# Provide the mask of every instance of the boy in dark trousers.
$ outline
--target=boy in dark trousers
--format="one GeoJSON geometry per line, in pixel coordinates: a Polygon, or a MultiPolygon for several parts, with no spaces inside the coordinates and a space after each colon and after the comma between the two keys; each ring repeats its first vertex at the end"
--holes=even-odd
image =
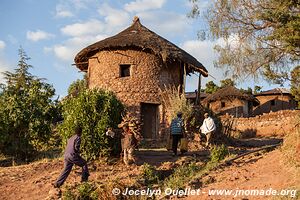
{"type": "Polygon", "coordinates": [[[78,126],[75,130],[75,135],[74,135],[70,138],[68,140],[64,155],[64,168],[56,182],[54,183],[54,187],[59,188],[65,181],[70,173],[72,168],[74,164],[78,166],[82,167],[82,176],[81,181],[87,181],[89,175],[87,163],[80,155],[80,149],[82,128],[78,126]]]}
{"type": "Polygon", "coordinates": [[[177,150],[178,144],[180,140],[184,135],[185,131],[184,124],[182,117],[182,112],[178,112],[176,117],[172,120],[170,129],[172,138],[172,144],[173,156],[176,156],[177,154],[177,150]]]}

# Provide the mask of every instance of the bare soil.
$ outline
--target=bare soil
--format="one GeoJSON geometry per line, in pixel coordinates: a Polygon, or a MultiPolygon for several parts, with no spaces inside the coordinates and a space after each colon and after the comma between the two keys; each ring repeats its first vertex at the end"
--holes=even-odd
{"type": "MultiPolygon", "coordinates": [[[[276,189],[288,189],[297,184],[297,180],[293,171],[288,168],[283,161],[284,159],[279,149],[271,152],[249,156],[239,159],[230,166],[224,167],[210,173],[201,180],[202,185],[201,190],[206,192],[210,189],[267,189],[271,188],[276,189]]],[[[26,165],[7,167],[0,167],[0,183],[1,199],[7,200],[14,199],[27,199],[34,200],[47,199],[53,190],[52,184],[59,175],[63,167],[63,163],[62,159],[55,159],[53,160],[44,160],[26,165]]],[[[100,181],[117,180],[128,186],[133,183],[140,173],[140,166],[145,162],[160,168],[171,169],[174,163],[181,165],[186,160],[190,158],[196,158],[200,161],[206,159],[210,151],[203,149],[196,151],[189,152],[183,156],[176,157],[172,157],[170,152],[163,149],[141,150],[137,151],[137,165],[127,167],[119,161],[108,164],[99,162],[90,164],[90,181],[100,181]]],[[[245,152],[257,147],[278,142],[278,140],[268,139],[253,139],[244,141],[244,147],[236,147],[231,149],[232,152],[245,152]]],[[[77,167],[72,171],[65,184],[68,185],[80,183],[80,169],[77,167]]],[[[210,196],[203,194],[200,196],[193,196],[185,197],[188,199],[225,199],[225,197],[210,196]]],[[[258,198],[245,198],[244,199],[259,199],[258,198]]],[[[261,199],[269,199],[262,196],[261,199]]],[[[237,199],[243,199],[238,197],[237,199]]]]}
{"type": "Polygon", "coordinates": [[[271,188],[275,190],[295,189],[298,185],[299,190],[299,179],[296,174],[296,170],[286,165],[281,150],[277,149],[265,154],[253,155],[249,157],[241,159],[235,162],[230,166],[219,169],[210,173],[206,176],[202,178],[201,196],[190,196],[187,198],[192,200],[197,199],[269,199],[284,198],[279,196],[249,196],[247,197],[242,195],[234,198],[234,196],[209,196],[208,191],[213,189],[224,190],[224,189],[231,190],[268,190],[271,188]]]}

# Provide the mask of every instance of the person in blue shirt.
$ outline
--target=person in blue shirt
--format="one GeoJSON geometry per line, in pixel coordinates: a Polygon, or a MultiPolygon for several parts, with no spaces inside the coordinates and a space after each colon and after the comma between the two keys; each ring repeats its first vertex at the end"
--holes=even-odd
{"type": "Polygon", "coordinates": [[[177,152],[178,144],[180,140],[183,136],[185,131],[184,124],[184,122],[182,118],[182,112],[178,112],[176,117],[172,120],[170,128],[172,139],[172,146],[173,156],[176,156],[177,154],[177,152]]]}
{"type": "Polygon", "coordinates": [[[68,140],[64,155],[64,168],[56,182],[53,184],[55,188],[58,188],[63,185],[63,184],[67,178],[71,171],[74,164],[78,166],[82,167],[82,174],[81,181],[83,182],[88,180],[89,174],[87,163],[87,161],[83,159],[80,155],[80,150],[81,138],[82,128],[80,127],[76,127],[75,131],[75,135],[74,135],[70,138],[68,140]]]}

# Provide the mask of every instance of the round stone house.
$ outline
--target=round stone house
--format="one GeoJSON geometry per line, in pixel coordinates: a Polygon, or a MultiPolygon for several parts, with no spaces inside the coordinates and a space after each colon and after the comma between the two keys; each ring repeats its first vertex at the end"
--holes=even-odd
{"type": "Polygon", "coordinates": [[[168,126],[165,115],[166,111],[161,101],[160,91],[170,86],[179,87],[184,91],[185,79],[186,75],[190,73],[198,72],[204,76],[208,75],[207,71],[200,62],[180,48],[156,34],[142,25],[136,16],[132,25],[118,34],[98,42],[87,47],[82,50],[76,55],[75,60],[76,66],[82,71],[87,73],[89,88],[100,88],[113,91],[117,96],[125,105],[129,111],[138,117],[142,123],[142,134],[144,138],[157,139],[164,137],[164,131],[168,126]]]}

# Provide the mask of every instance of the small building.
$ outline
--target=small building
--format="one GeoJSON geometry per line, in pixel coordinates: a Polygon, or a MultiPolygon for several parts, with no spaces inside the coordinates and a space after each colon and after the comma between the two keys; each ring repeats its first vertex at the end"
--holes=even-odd
{"type": "MultiPolygon", "coordinates": [[[[185,97],[187,100],[188,101],[193,104],[196,104],[196,101],[198,93],[197,90],[194,92],[185,92],[185,97]]],[[[201,92],[200,95],[200,103],[210,94],[204,93],[206,92],[201,92]]]]}
{"type": "Polygon", "coordinates": [[[136,116],[142,123],[142,134],[144,138],[155,139],[159,139],[164,137],[164,132],[168,127],[168,123],[166,115],[167,109],[163,104],[160,92],[169,87],[181,88],[182,93],[185,89],[185,85],[186,75],[196,72],[206,77],[208,76],[208,72],[204,66],[192,56],[172,43],[158,35],[141,24],[139,18],[135,17],[131,26],[115,35],[95,43],[83,49],[76,55],[75,60],[76,66],[82,71],[87,72],[88,84],[88,88],[99,88],[113,91],[120,100],[126,105],[128,110],[136,116]]]}
{"type": "Polygon", "coordinates": [[[242,92],[236,88],[232,86],[228,86],[226,87],[218,90],[214,93],[205,98],[202,103],[205,106],[209,108],[214,112],[221,115],[227,115],[225,114],[231,115],[235,117],[248,117],[253,116],[253,107],[259,105],[259,101],[252,95],[246,94],[242,92]]]}
{"type": "Polygon", "coordinates": [[[276,88],[271,90],[270,90],[259,93],[255,95],[254,96],[260,101],[260,105],[254,108],[254,114],[256,115],[260,115],[264,113],[274,112],[282,110],[292,110],[297,108],[297,103],[292,95],[289,90],[288,90],[284,88],[276,88]]]}

